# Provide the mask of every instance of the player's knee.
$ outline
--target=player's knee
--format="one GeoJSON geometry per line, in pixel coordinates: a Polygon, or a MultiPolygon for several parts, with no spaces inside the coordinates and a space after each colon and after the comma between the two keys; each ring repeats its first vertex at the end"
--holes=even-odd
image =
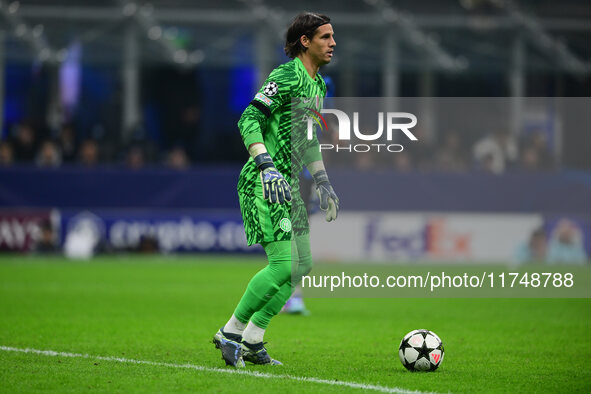
{"type": "Polygon", "coordinates": [[[313,263],[311,255],[303,255],[299,257],[295,271],[298,281],[302,278],[302,276],[308,275],[310,273],[312,269],[313,263]]]}
{"type": "Polygon", "coordinates": [[[281,257],[276,257],[269,261],[270,269],[274,278],[276,283],[280,286],[291,279],[292,272],[291,265],[291,256],[283,256],[281,257]]]}
{"type": "Polygon", "coordinates": [[[291,279],[292,272],[292,249],[289,241],[281,241],[279,242],[275,242],[264,245],[265,250],[267,253],[269,264],[269,270],[275,283],[280,286],[291,279]]]}

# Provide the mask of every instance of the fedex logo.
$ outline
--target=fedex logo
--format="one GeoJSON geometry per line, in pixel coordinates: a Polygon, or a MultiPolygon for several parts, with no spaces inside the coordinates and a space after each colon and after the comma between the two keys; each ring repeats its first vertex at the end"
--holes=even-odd
{"type": "Polygon", "coordinates": [[[393,228],[381,218],[373,218],[368,220],[365,231],[364,249],[367,255],[380,254],[392,257],[416,259],[423,258],[446,258],[469,257],[470,253],[470,234],[455,232],[447,228],[443,218],[436,218],[428,219],[423,223],[409,230],[398,228],[393,228]]]}

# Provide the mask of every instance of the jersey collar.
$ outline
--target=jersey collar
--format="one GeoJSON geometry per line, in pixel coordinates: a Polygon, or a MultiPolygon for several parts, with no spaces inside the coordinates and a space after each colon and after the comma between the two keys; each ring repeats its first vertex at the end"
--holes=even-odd
{"type": "MultiPolygon", "coordinates": [[[[302,72],[309,78],[312,82],[317,83],[317,79],[312,78],[307,71],[300,58],[296,57],[295,56],[294,60],[297,66],[300,70],[302,72]]],[[[318,72],[317,75],[318,77],[318,72]]]]}

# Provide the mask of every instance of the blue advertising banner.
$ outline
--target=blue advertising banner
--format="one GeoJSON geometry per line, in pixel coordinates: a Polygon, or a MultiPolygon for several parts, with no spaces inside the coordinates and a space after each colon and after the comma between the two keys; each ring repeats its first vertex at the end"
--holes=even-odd
{"type": "Polygon", "coordinates": [[[259,246],[247,247],[240,211],[228,210],[210,210],[206,211],[194,210],[163,210],[159,211],[147,210],[118,210],[98,209],[96,210],[63,210],[61,216],[61,231],[60,238],[63,245],[76,233],[83,233],[100,245],[116,251],[138,250],[142,242],[148,240],[155,243],[157,250],[164,253],[179,252],[190,252],[259,253],[263,251],[259,246]]]}

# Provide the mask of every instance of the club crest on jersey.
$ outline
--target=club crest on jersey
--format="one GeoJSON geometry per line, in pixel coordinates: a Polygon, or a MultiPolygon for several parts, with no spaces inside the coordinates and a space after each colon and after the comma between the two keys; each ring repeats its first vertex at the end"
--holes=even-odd
{"type": "Polygon", "coordinates": [[[284,232],[288,232],[291,231],[292,227],[291,221],[287,218],[283,218],[280,222],[280,227],[284,232]]]}
{"type": "Polygon", "coordinates": [[[278,93],[278,86],[275,82],[271,81],[264,87],[263,92],[266,96],[271,97],[278,93]]]}

